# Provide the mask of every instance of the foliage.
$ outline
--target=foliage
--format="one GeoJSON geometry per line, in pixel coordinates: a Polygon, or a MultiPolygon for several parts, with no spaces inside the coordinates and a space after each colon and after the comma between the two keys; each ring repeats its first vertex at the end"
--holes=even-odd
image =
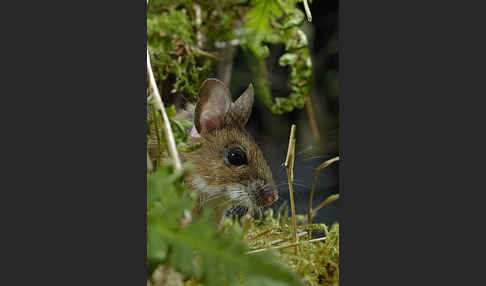
{"type": "MultiPolygon", "coordinates": [[[[186,142],[188,137],[188,131],[192,126],[193,123],[191,121],[182,119],[174,119],[176,112],[175,106],[171,106],[166,108],[166,112],[170,122],[171,127],[174,137],[177,149],[181,152],[191,152],[201,147],[202,145],[201,143],[197,143],[189,146],[186,142]]],[[[147,132],[147,140],[150,140],[150,131],[153,126],[155,131],[157,138],[158,149],[157,150],[158,158],[162,158],[163,149],[165,146],[165,152],[168,152],[166,143],[165,145],[165,140],[164,133],[160,131],[163,123],[162,116],[156,111],[155,107],[151,101],[150,96],[147,104],[149,114],[150,114],[147,118],[147,124],[146,128],[147,132]]],[[[155,164],[159,167],[161,163],[160,161],[155,164]]]]}
{"type": "MultiPolygon", "coordinates": [[[[202,81],[207,76],[211,62],[210,60],[200,60],[194,52],[188,49],[195,45],[196,37],[193,31],[193,21],[191,21],[187,14],[181,11],[172,9],[165,13],[154,13],[152,9],[149,9],[147,17],[147,31],[148,47],[151,54],[152,64],[154,71],[155,78],[160,90],[163,90],[161,83],[166,80],[171,81],[171,93],[178,93],[189,98],[195,98],[199,87],[202,81]]],[[[148,7],[155,7],[152,4],[148,7]]]]}
{"type": "Polygon", "coordinates": [[[169,265],[193,281],[207,285],[233,285],[255,280],[265,280],[272,285],[303,285],[298,276],[276,262],[272,253],[264,253],[256,255],[245,255],[249,245],[242,239],[242,229],[236,226],[227,228],[224,232],[218,231],[211,213],[206,211],[203,216],[189,223],[187,212],[193,206],[195,199],[194,195],[186,190],[181,181],[184,172],[175,172],[169,167],[165,166],[148,176],[147,187],[147,266],[151,275],[158,264],[169,265]]]}
{"type": "MultiPolygon", "coordinates": [[[[329,230],[325,224],[316,224],[306,225],[306,216],[300,215],[296,216],[298,222],[297,231],[305,239],[307,230],[319,233],[321,237],[326,237],[325,242],[304,243],[301,243],[298,248],[298,253],[296,254],[293,247],[279,249],[279,260],[287,265],[291,266],[308,285],[339,285],[339,223],[334,223],[329,230]]],[[[274,247],[279,244],[287,244],[291,239],[291,222],[287,210],[274,213],[270,208],[265,215],[265,219],[262,224],[258,224],[251,220],[246,227],[245,238],[250,244],[252,248],[259,249],[263,248],[274,247]]]]}
{"type": "Polygon", "coordinates": [[[254,6],[246,15],[248,20],[245,24],[247,35],[246,47],[252,51],[260,61],[257,67],[254,71],[257,75],[258,80],[257,87],[265,103],[273,113],[280,114],[291,111],[295,108],[302,108],[310,91],[310,84],[312,73],[312,65],[308,50],[308,42],[306,36],[298,27],[304,22],[304,14],[295,6],[298,1],[294,0],[289,0],[285,1],[279,0],[256,0],[252,2],[254,6]],[[280,57],[279,62],[280,66],[288,66],[291,68],[290,81],[290,86],[291,92],[288,98],[278,97],[273,102],[270,93],[264,65],[261,61],[269,55],[269,48],[262,43],[264,42],[275,44],[284,44],[286,53],[280,57]]]}
{"type": "Polygon", "coordinates": [[[195,102],[198,89],[202,82],[210,73],[218,54],[217,42],[229,44],[229,40],[236,40],[244,50],[255,56],[255,64],[251,66],[258,96],[273,113],[280,114],[292,111],[295,108],[302,108],[310,91],[310,82],[312,74],[312,65],[308,50],[308,40],[300,28],[304,20],[304,14],[295,6],[301,0],[260,0],[244,1],[240,0],[210,1],[169,1],[159,0],[149,2],[147,17],[147,31],[148,47],[151,54],[155,77],[161,91],[165,82],[166,92],[179,95],[195,102]],[[266,68],[265,58],[269,55],[269,47],[265,44],[284,44],[286,52],[279,59],[280,66],[290,66],[289,96],[273,98],[270,90],[266,68]]]}

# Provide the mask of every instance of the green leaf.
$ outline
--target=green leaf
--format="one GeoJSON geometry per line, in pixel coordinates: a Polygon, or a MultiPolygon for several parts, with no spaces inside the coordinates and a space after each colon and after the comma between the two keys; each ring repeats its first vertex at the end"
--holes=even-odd
{"type": "Polygon", "coordinates": [[[258,0],[251,3],[255,5],[246,15],[247,20],[244,26],[247,31],[248,35],[247,47],[259,58],[266,58],[269,54],[268,47],[262,45],[265,35],[272,33],[272,28],[269,21],[281,16],[282,12],[279,7],[278,2],[280,0],[258,0]]]}
{"type": "Polygon", "coordinates": [[[307,46],[308,42],[307,37],[303,31],[297,28],[296,28],[291,32],[291,36],[287,39],[286,43],[286,50],[299,49],[307,46]]]}
{"type": "Polygon", "coordinates": [[[296,108],[301,108],[305,105],[305,101],[310,92],[310,86],[312,75],[312,64],[308,49],[308,41],[304,32],[298,28],[306,18],[296,5],[300,0],[266,0],[264,1],[252,1],[253,8],[247,13],[247,21],[244,26],[247,32],[246,37],[246,43],[242,45],[249,50],[255,56],[256,60],[249,64],[255,86],[257,96],[274,114],[281,114],[292,111],[296,108]],[[279,58],[279,64],[282,66],[289,66],[291,70],[289,86],[291,90],[290,95],[286,98],[272,98],[270,87],[268,83],[268,74],[265,64],[265,58],[269,53],[269,48],[263,43],[280,44],[285,44],[286,53],[279,58]]]}
{"type": "Polygon", "coordinates": [[[237,227],[231,228],[225,232],[218,231],[210,209],[206,209],[201,217],[195,218],[187,225],[181,224],[184,211],[191,209],[195,198],[186,196],[185,188],[182,183],[182,172],[176,172],[169,166],[163,166],[158,171],[148,177],[147,186],[148,197],[147,202],[147,265],[151,271],[160,263],[172,266],[179,272],[189,277],[197,278],[206,285],[220,285],[236,283],[241,278],[254,281],[263,277],[274,285],[303,285],[301,279],[293,272],[279,263],[275,256],[271,252],[249,255],[245,254],[249,249],[243,238],[241,229],[237,227]]]}
{"type": "Polygon", "coordinates": [[[176,113],[176,110],[174,105],[171,105],[171,106],[164,108],[166,109],[166,113],[169,118],[173,117],[176,113]]]}
{"type": "Polygon", "coordinates": [[[298,56],[292,53],[287,53],[283,55],[282,55],[279,60],[279,63],[281,66],[292,65],[296,63],[298,56]]]}
{"type": "Polygon", "coordinates": [[[292,9],[288,16],[282,22],[282,23],[281,27],[284,29],[288,29],[293,27],[297,27],[301,25],[304,22],[305,18],[304,13],[301,11],[297,9],[292,9]]]}
{"type": "Polygon", "coordinates": [[[155,264],[158,264],[164,262],[167,256],[168,252],[169,245],[165,239],[161,239],[161,234],[153,228],[149,228],[147,231],[147,259],[155,264]]]}

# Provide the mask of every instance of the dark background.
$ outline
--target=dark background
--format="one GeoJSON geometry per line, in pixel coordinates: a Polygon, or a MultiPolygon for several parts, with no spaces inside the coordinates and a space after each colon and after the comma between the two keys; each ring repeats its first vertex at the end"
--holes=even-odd
{"type": "MultiPolygon", "coordinates": [[[[272,206],[275,210],[285,202],[290,206],[286,171],[283,165],[287,151],[291,125],[296,123],[296,157],[294,169],[294,195],[297,213],[302,214],[307,213],[309,196],[315,168],[328,159],[339,155],[339,38],[338,21],[339,1],[332,1],[314,1],[311,7],[313,18],[311,23],[305,21],[301,27],[307,36],[309,43],[309,50],[313,64],[312,90],[310,96],[320,137],[319,141],[312,135],[308,115],[305,107],[283,115],[273,115],[256,96],[255,105],[247,127],[262,149],[273,171],[275,180],[279,187],[279,200],[272,206]]],[[[290,90],[287,85],[290,71],[287,67],[281,67],[278,63],[278,58],[285,53],[283,45],[270,45],[270,55],[266,61],[271,89],[273,97],[287,97],[290,90]]],[[[230,88],[234,99],[243,92],[251,81],[248,57],[240,47],[235,53],[230,88]]],[[[331,194],[339,193],[338,177],[339,173],[339,161],[319,173],[313,201],[314,208],[331,194]]],[[[323,222],[329,224],[338,220],[339,199],[331,204],[321,209],[315,217],[313,222],[323,222]]],[[[299,7],[304,11],[303,5],[299,7]]]]}

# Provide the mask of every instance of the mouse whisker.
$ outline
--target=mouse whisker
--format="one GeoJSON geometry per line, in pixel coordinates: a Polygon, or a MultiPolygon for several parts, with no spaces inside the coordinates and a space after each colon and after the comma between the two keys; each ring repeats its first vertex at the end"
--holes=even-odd
{"type": "Polygon", "coordinates": [[[211,201],[225,197],[226,194],[222,193],[221,192],[220,194],[209,196],[203,199],[203,202],[206,203],[210,201],[211,201]]]}

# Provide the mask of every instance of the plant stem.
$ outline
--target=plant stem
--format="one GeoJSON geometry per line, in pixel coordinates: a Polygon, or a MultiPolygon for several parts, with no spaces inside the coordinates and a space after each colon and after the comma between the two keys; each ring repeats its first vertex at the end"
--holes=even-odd
{"type": "Polygon", "coordinates": [[[285,245],[281,245],[273,247],[260,249],[249,251],[245,254],[252,254],[265,251],[272,249],[281,249],[290,247],[295,246],[306,243],[311,243],[325,240],[326,238],[327,237],[322,237],[320,238],[319,238],[303,241],[293,243],[285,245]]]}
{"type": "MultiPolygon", "coordinates": [[[[337,161],[339,161],[339,156],[338,156],[324,162],[318,167],[315,169],[314,176],[309,199],[308,216],[308,224],[312,224],[312,207],[313,197],[317,180],[318,173],[328,166],[337,161]]],[[[310,233],[309,231],[309,239],[310,237],[311,231],[310,233]]]]}
{"type": "Polygon", "coordinates": [[[306,15],[308,22],[311,22],[312,21],[312,17],[309,6],[307,0],[303,0],[304,4],[304,7],[306,15]]]}
{"type": "MultiPolygon", "coordinates": [[[[287,172],[289,188],[290,198],[292,217],[292,242],[295,243],[297,242],[296,227],[296,220],[295,207],[293,191],[293,184],[294,176],[293,172],[295,153],[295,141],[296,143],[295,135],[296,125],[292,124],[286,160],[285,163],[285,167],[287,172]]],[[[295,251],[297,255],[297,248],[296,246],[295,251]]]]}
{"type": "Polygon", "coordinates": [[[331,195],[317,207],[311,211],[311,218],[315,216],[318,210],[319,210],[323,207],[331,203],[336,200],[340,197],[339,194],[334,194],[332,195],[331,195]]]}
{"type": "Polygon", "coordinates": [[[147,68],[149,79],[150,86],[154,100],[155,107],[159,110],[162,115],[164,123],[163,125],[165,134],[166,136],[169,153],[172,158],[174,162],[175,170],[182,170],[181,162],[179,156],[170,124],[169,119],[166,113],[165,108],[157,87],[151,65],[150,61],[150,57],[148,47],[147,48],[147,68]]]}

